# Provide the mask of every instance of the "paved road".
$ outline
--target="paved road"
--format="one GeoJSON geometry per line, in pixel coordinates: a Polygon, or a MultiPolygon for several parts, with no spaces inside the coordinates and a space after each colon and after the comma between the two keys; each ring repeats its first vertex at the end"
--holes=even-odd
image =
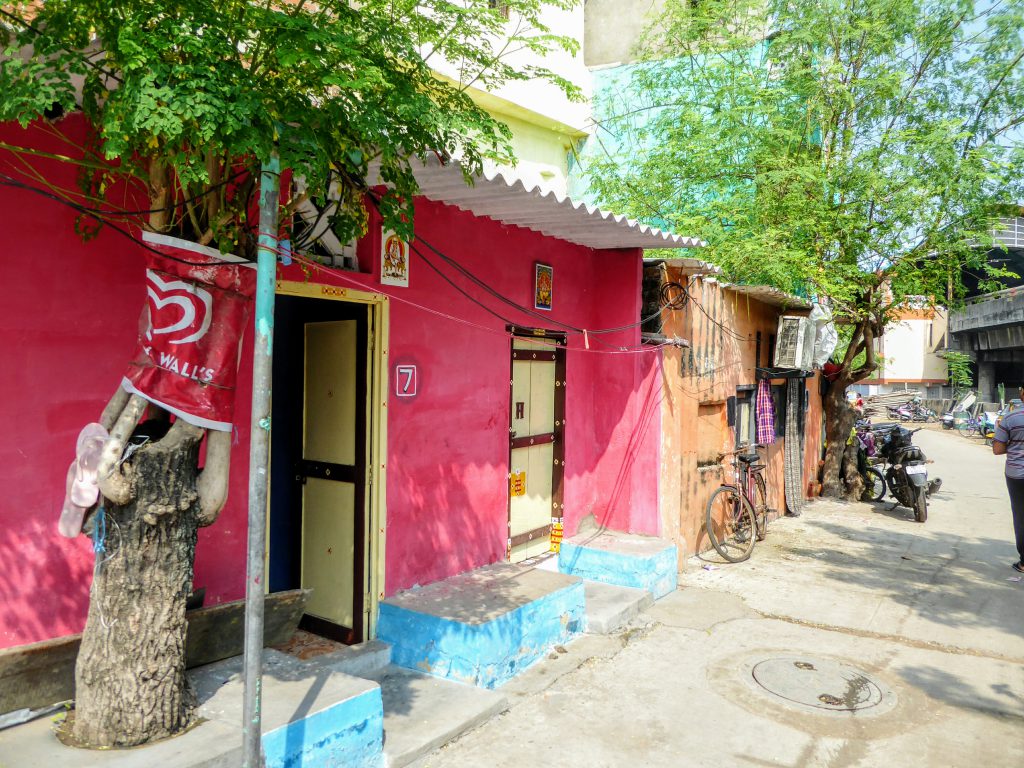
{"type": "MultiPolygon", "coordinates": [[[[616,638],[584,638],[565,656],[537,665],[524,685],[510,684],[513,708],[419,763],[430,768],[476,767],[761,766],[1024,766],[1024,582],[1014,582],[1012,532],[1000,458],[954,434],[932,431],[917,436],[945,484],[931,504],[928,523],[916,524],[907,510],[882,505],[815,503],[802,518],[779,520],[748,563],[703,568],[707,561],[692,560],[679,591],[655,604],[636,626],[616,638]],[[855,713],[827,711],[770,694],[753,680],[758,663],[787,664],[817,664],[816,676],[839,662],[857,667],[878,687],[860,687],[876,705],[855,713]]],[[[790,697],[814,696],[816,683],[789,672],[771,686],[797,685],[790,697]]]]}

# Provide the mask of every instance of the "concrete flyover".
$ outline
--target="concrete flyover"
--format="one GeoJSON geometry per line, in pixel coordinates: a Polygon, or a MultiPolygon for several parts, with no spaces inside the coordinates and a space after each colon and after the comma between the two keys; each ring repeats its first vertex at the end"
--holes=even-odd
{"type": "Polygon", "coordinates": [[[1016,396],[1016,388],[1024,384],[1024,287],[1015,287],[971,298],[966,306],[951,313],[949,319],[952,348],[969,353],[977,366],[976,382],[981,401],[998,401],[997,385],[1003,383],[1008,398],[1016,396]]]}
{"type": "Polygon", "coordinates": [[[1024,383],[1024,217],[1002,218],[992,232],[995,242],[987,257],[988,265],[1008,270],[1013,274],[1002,279],[1005,290],[988,293],[981,293],[983,281],[981,275],[966,271],[962,277],[969,297],[965,306],[950,313],[948,325],[951,349],[969,353],[976,364],[975,380],[981,401],[998,401],[997,385],[1004,384],[1007,399],[1016,397],[1016,389],[1024,383]]]}

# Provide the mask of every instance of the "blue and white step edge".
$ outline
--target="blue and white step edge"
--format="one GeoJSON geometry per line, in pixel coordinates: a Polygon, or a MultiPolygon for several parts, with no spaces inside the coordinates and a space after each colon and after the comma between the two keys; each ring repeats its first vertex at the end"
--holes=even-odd
{"type": "Polygon", "coordinates": [[[558,563],[560,572],[612,585],[648,590],[656,600],[665,596],[677,588],[677,547],[671,542],[657,538],[605,532],[601,534],[581,535],[562,541],[558,563]]]}
{"type": "MultiPolygon", "coordinates": [[[[383,703],[381,689],[378,683],[304,662],[272,649],[263,651],[264,674],[262,680],[262,740],[266,768],[383,768],[383,703]]],[[[206,723],[173,741],[196,737],[198,747],[191,753],[210,759],[222,751],[228,765],[241,758],[241,734],[243,703],[242,658],[232,658],[192,670],[190,675],[199,699],[199,716],[223,728],[237,729],[238,739],[215,738],[206,723]]]]}
{"type": "Polygon", "coordinates": [[[380,604],[377,632],[378,639],[392,644],[392,663],[447,679],[491,689],[501,686],[544,656],[556,645],[564,644],[586,631],[584,584],[581,580],[571,584],[484,622],[478,623],[463,622],[411,610],[384,602],[380,604]]]}
{"type": "Polygon", "coordinates": [[[310,766],[329,768],[383,768],[383,705],[380,687],[376,687],[363,694],[293,721],[263,734],[262,739],[266,768],[296,768],[310,766]]]}

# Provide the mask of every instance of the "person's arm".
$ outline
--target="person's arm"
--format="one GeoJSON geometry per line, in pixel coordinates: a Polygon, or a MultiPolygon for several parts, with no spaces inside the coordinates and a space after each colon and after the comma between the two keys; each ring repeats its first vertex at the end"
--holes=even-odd
{"type": "Polygon", "coordinates": [[[1007,454],[1007,445],[1009,441],[1009,433],[1002,421],[995,428],[992,445],[993,454],[997,456],[1007,454]]]}

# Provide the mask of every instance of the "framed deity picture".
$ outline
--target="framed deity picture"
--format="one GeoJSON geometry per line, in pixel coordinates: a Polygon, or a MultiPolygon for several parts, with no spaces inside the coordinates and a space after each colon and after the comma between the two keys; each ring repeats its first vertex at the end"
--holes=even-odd
{"type": "Polygon", "coordinates": [[[534,305],[536,309],[543,310],[551,310],[553,305],[553,266],[537,263],[535,265],[535,274],[534,305]]]}
{"type": "Polygon", "coordinates": [[[393,231],[386,230],[382,232],[381,273],[380,280],[382,284],[406,287],[409,285],[409,244],[398,237],[393,231]]]}

